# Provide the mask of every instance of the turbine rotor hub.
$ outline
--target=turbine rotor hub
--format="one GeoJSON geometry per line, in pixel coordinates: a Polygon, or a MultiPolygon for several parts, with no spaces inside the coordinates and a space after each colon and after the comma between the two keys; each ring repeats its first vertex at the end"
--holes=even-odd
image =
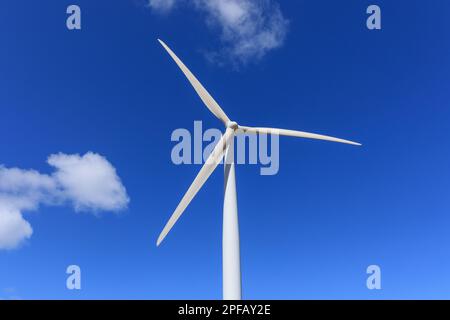
{"type": "Polygon", "coordinates": [[[234,130],[237,130],[239,126],[238,126],[237,122],[233,121],[228,121],[228,123],[226,125],[227,128],[230,128],[234,130]]]}

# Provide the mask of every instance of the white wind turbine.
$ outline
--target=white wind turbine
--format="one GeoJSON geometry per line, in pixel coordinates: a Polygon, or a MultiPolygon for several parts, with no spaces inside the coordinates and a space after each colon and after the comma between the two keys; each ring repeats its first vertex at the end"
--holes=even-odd
{"type": "Polygon", "coordinates": [[[235,122],[230,120],[223,110],[197,79],[168,46],[158,38],[160,43],[178,65],[206,106],[213,114],[223,122],[226,128],[225,133],[220,140],[183,197],[162,231],[157,240],[158,247],[194,197],[225,156],[224,167],[224,194],[223,217],[223,240],[222,245],[223,253],[223,299],[228,300],[241,300],[241,292],[240,251],[237,203],[234,160],[234,137],[238,129],[245,133],[256,133],[273,134],[330,141],[355,145],[362,145],[354,142],[324,135],[284,129],[251,127],[239,125],[235,122]]]}

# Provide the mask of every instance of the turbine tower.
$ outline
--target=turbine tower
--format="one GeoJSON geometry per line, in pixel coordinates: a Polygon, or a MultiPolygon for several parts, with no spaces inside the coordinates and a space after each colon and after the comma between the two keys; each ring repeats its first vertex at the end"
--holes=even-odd
{"type": "Polygon", "coordinates": [[[164,42],[158,39],[160,43],[169,54],[187,78],[207,108],[225,125],[226,129],[224,134],[188,189],[163,229],[157,240],[158,247],[194,197],[224,157],[224,193],[223,216],[223,239],[222,243],[223,257],[223,300],[241,300],[241,292],[240,249],[236,186],[235,178],[234,151],[234,135],[241,133],[256,133],[272,134],[329,141],[361,146],[361,144],[351,141],[323,135],[292,130],[242,126],[231,120],[214,99],[185,65],[164,42]]]}

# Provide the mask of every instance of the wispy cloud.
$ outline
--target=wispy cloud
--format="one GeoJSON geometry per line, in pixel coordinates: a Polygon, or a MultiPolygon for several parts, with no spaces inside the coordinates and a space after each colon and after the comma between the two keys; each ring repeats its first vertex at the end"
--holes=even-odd
{"type": "Polygon", "coordinates": [[[161,13],[165,13],[169,11],[174,7],[175,3],[175,1],[180,1],[178,0],[149,0],[149,6],[153,9],[160,12],[161,13]]]}
{"type": "Polygon", "coordinates": [[[5,296],[0,296],[0,300],[21,300],[21,297],[17,295],[16,290],[15,288],[9,287],[8,288],[4,288],[0,293],[4,295],[5,296]]]}
{"type": "Polygon", "coordinates": [[[219,34],[219,38],[222,44],[220,49],[212,52],[208,52],[207,57],[212,60],[219,63],[230,62],[234,64],[246,64],[251,61],[258,61],[270,51],[283,45],[286,37],[289,22],[283,15],[278,4],[272,0],[160,0],[150,0],[150,7],[157,12],[162,12],[166,13],[175,8],[178,2],[185,4],[184,8],[193,8],[202,13],[209,28],[219,34]]]}
{"type": "Polygon", "coordinates": [[[0,249],[12,249],[17,247],[25,240],[31,237],[33,231],[31,225],[23,217],[23,212],[36,210],[42,205],[62,205],[69,202],[76,211],[87,211],[91,212],[106,211],[118,211],[127,207],[129,200],[126,190],[116,172],[115,168],[103,156],[89,152],[82,156],[77,154],[69,155],[61,153],[52,155],[48,158],[48,164],[54,167],[55,171],[50,175],[40,173],[34,170],[25,170],[17,168],[7,168],[0,165],[0,249]]]}

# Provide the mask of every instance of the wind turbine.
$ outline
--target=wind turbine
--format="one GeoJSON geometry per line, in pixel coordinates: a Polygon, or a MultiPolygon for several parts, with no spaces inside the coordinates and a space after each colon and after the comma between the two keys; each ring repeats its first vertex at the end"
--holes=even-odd
{"type": "Polygon", "coordinates": [[[194,197],[224,157],[224,193],[223,216],[223,238],[222,242],[223,258],[223,299],[228,300],[241,300],[241,292],[240,249],[235,173],[234,158],[234,136],[240,132],[272,134],[330,141],[354,145],[362,145],[356,142],[318,134],[292,130],[242,126],[231,120],[214,99],[185,65],[163,41],[158,39],[160,43],[169,54],[187,78],[205,105],[226,126],[226,131],[199,172],[163,229],[157,240],[158,247],[194,197]]]}

